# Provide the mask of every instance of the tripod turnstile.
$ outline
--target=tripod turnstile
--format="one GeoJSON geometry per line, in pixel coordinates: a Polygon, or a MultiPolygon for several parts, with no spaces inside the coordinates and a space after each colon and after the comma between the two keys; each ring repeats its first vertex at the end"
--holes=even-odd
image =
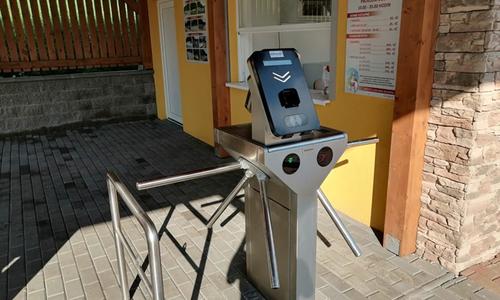
{"type": "MultiPolygon", "coordinates": [[[[271,299],[315,299],[317,211],[319,200],[355,255],[360,256],[361,252],[324,193],[319,189],[322,183],[347,148],[379,142],[377,138],[348,142],[347,133],[320,126],[304,77],[298,54],[292,49],[273,49],[254,52],[248,61],[251,74],[249,95],[246,106],[252,114],[252,123],[215,129],[216,141],[238,162],[209,169],[205,169],[137,184],[138,191],[215,175],[240,169],[244,169],[244,176],[217,209],[206,225],[210,229],[241,190],[245,189],[246,258],[247,276],[265,297],[271,299]]],[[[151,221],[126,189],[114,176],[108,176],[120,276],[123,298],[128,299],[123,246],[134,260],[138,261],[123,235],[119,225],[120,216],[117,207],[117,192],[145,228],[149,245],[152,283],[147,279],[140,265],[136,266],[154,299],[163,299],[163,288],[158,286],[162,281],[157,237],[152,236],[151,221]]]]}

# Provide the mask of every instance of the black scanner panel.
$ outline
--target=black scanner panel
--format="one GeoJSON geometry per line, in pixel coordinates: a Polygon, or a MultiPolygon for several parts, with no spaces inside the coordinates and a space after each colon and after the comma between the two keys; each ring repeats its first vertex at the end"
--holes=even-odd
{"type": "Polygon", "coordinates": [[[320,129],[320,124],[310,94],[299,57],[295,49],[269,49],[255,52],[248,58],[249,66],[252,70],[262,99],[265,112],[271,128],[272,133],[276,136],[288,136],[297,133],[320,129]]]}

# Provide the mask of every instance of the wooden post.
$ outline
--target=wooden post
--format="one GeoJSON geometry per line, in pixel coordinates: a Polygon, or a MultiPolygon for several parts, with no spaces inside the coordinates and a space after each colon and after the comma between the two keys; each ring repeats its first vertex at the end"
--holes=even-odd
{"type": "MultiPolygon", "coordinates": [[[[225,86],[227,79],[228,66],[227,57],[226,23],[225,0],[212,0],[207,1],[208,7],[207,13],[208,17],[209,45],[209,54],[211,73],[212,96],[213,110],[213,123],[215,128],[231,125],[231,113],[229,89],[225,86]]],[[[215,148],[216,155],[223,158],[228,154],[216,143],[215,148]]]]}
{"type": "Polygon", "coordinates": [[[384,247],[392,252],[403,256],[414,252],[416,247],[416,237],[419,215],[424,153],[427,135],[427,125],[429,113],[429,105],[432,94],[434,55],[434,51],[440,12],[440,0],[404,0],[402,16],[396,94],[392,132],[388,186],[384,233],[384,247]]]}
{"type": "Polygon", "coordinates": [[[141,53],[143,60],[143,64],[145,69],[153,69],[152,58],[152,54],[150,34],[149,20],[148,5],[148,0],[139,0],[139,15],[140,21],[139,19],[140,27],[141,49],[141,53]]]}

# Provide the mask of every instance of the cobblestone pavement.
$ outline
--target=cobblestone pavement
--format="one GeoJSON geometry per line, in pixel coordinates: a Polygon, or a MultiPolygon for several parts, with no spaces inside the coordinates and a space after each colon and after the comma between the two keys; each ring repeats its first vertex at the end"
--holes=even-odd
{"type": "MultiPolygon", "coordinates": [[[[116,276],[116,258],[111,229],[105,178],[106,170],[114,170],[131,188],[137,180],[148,179],[223,163],[228,161],[215,158],[210,147],[184,134],[179,127],[169,122],[145,121],[113,124],[43,134],[0,138],[0,299],[103,299],[120,299],[116,276]]],[[[207,232],[205,224],[219,202],[239,180],[241,173],[236,172],[140,193],[131,189],[156,224],[161,234],[161,254],[165,288],[168,299],[260,299],[259,292],[245,279],[243,202],[240,198],[225,214],[212,233],[207,232]]],[[[479,286],[464,276],[456,277],[439,267],[413,256],[399,258],[384,250],[369,228],[351,220],[343,218],[365,254],[360,258],[354,258],[325,212],[320,208],[319,230],[317,266],[317,299],[500,299],[498,295],[479,286]]],[[[123,229],[136,251],[144,257],[148,249],[137,222],[123,210],[123,229]]],[[[135,299],[147,298],[147,291],[129,270],[130,287],[135,299]]]]}

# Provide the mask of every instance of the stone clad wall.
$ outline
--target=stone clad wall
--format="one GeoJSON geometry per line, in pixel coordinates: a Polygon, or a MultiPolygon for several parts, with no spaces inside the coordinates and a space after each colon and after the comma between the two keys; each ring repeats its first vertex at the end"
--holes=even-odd
{"type": "Polygon", "coordinates": [[[500,251],[500,0],[442,0],[441,17],[435,57],[435,74],[427,143],[425,155],[421,209],[417,239],[417,253],[432,261],[438,261],[447,268],[457,273],[470,266],[490,259],[500,251]]]}
{"type": "Polygon", "coordinates": [[[116,72],[106,72],[25,77],[17,78],[0,79],[0,134],[5,134],[53,127],[68,124],[82,122],[123,118],[147,117],[156,114],[154,82],[151,71],[118,71],[116,72]]]}

